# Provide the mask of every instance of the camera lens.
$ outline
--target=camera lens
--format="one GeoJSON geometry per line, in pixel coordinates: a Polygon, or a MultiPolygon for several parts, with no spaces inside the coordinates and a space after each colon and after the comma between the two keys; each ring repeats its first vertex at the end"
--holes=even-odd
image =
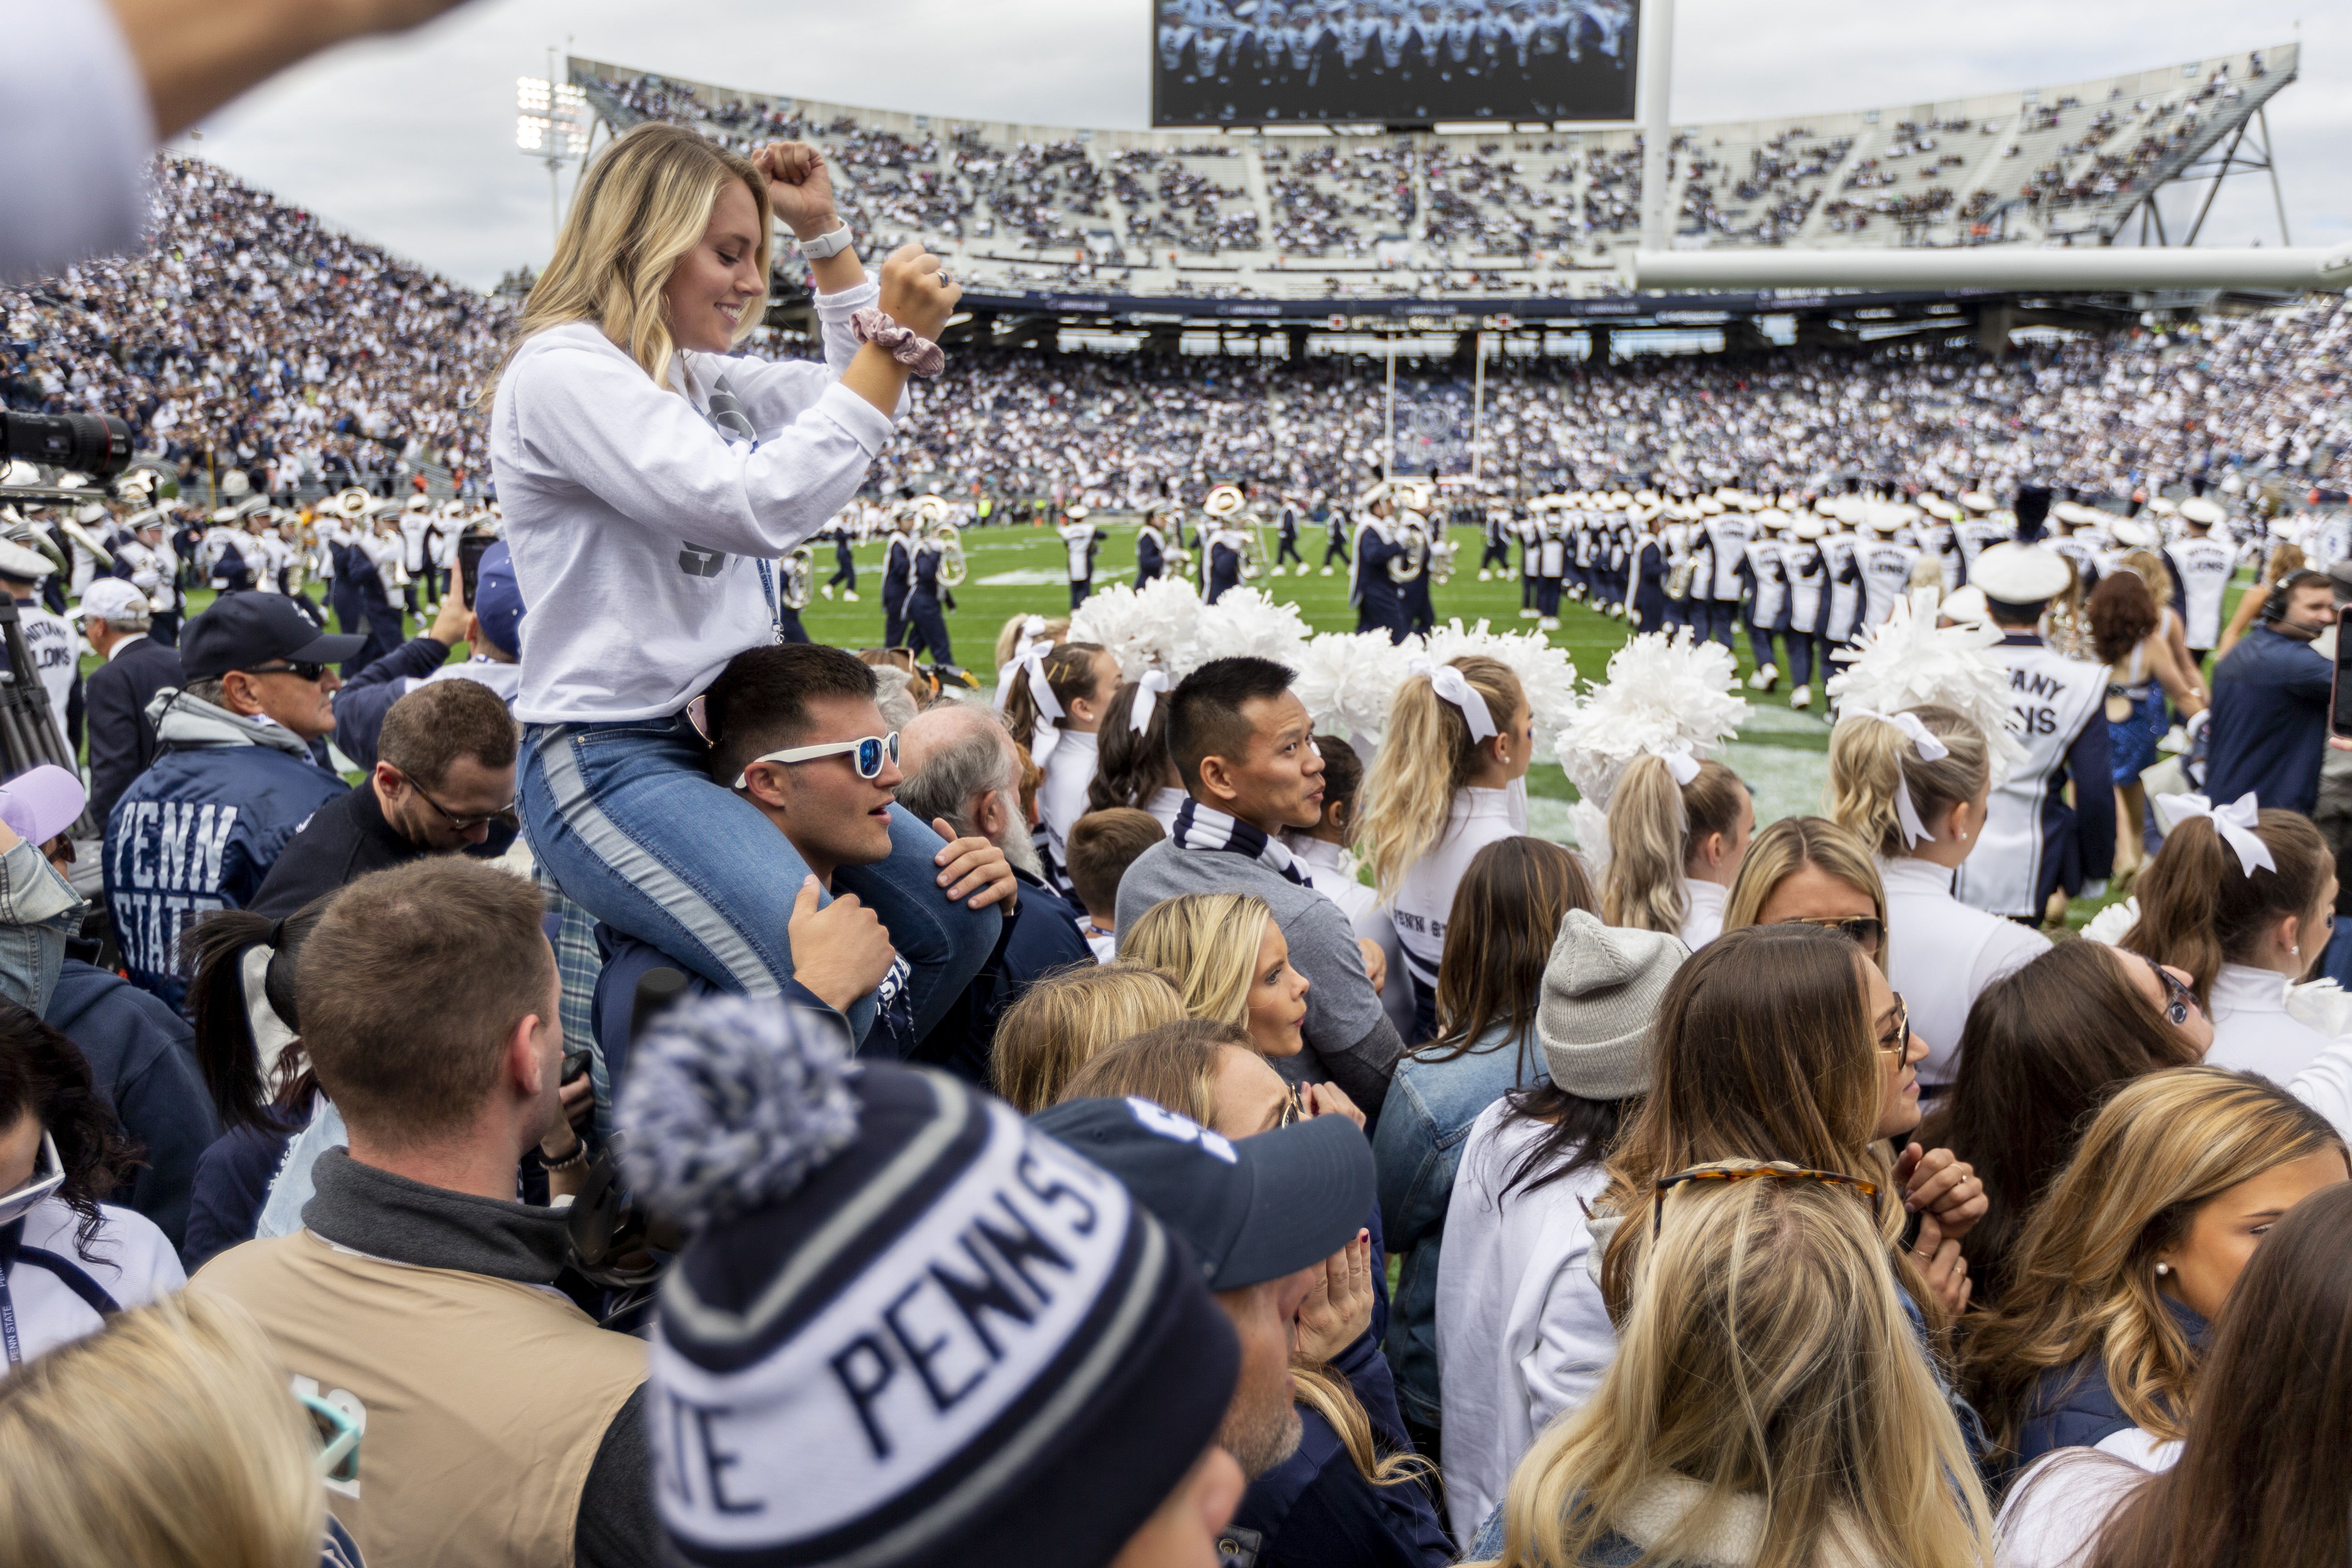
{"type": "Polygon", "coordinates": [[[133,453],[131,433],[126,422],[114,416],[86,414],[42,415],[0,412],[0,455],[37,462],[102,479],[113,478],[127,468],[133,453]]]}

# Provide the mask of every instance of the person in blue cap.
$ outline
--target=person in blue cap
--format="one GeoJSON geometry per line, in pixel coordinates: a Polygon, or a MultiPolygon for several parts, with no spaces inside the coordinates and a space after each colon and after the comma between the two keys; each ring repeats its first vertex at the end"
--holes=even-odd
{"type": "Polygon", "coordinates": [[[520,687],[520,642],[525,607],[516,581],[509,546],[500,541],[483,553],[475,573],[470,605],[455,595],[444,599],[431,628],[352,679],[336,699],[334,744],[363,770],[373,767],[383,718],[394,702],[418,686],[433,680],[466,679],[488,687],[511,709],[520,687]],[[471,655],[464,661],[449,662],[451,648],[462,641],[471,655]]]}

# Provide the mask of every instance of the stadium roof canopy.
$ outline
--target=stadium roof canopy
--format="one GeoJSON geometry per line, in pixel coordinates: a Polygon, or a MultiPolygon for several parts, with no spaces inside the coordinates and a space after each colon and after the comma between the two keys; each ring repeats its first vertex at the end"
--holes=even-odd
{"type": "MultiPolygon", "coordinates": [[[[1376,125],[1243,132],[1108,130],[1017,124],[860,108],[664,78],[626,66],[574,58],[568,68],[605,127],[616,132],[652,117],[689,124],[742,147],[790,135],[826,150],[845,214],[872,256],[913,237],[948,258],[976,313],[1033,312],[1139,323],[1206,319],[1337,330],[1362,321],[1486,314],[1561,323],[1670,317],[1679,310],[1791,310],[1819,307],[1817,296],[1628,296],[1615,262],[1638,238],[1642,135],[1634,126],[1490,124],[1402,132],[1376,125]]],[[[1938,101],[1772,119],[1678,126],[1674,145],[1685,183],[1675,244],[1680,248],[2103,245],[2112,242],[2161,186],[2221,154],[2297,70],[2298,47],[2289,44],[2084,81],[1938,101]]]]}

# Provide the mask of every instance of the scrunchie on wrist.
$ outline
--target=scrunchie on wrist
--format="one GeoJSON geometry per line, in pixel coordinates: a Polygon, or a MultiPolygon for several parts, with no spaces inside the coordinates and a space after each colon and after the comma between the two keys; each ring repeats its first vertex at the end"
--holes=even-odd
{"type": "Polygon", "coordinates": [[[934,378],[945,368],[945,352],[935,342],[896,322],[891,317],[875,306],[854,311],[849,323],[857,342],[878,344],[918,376],[934,378]]]}

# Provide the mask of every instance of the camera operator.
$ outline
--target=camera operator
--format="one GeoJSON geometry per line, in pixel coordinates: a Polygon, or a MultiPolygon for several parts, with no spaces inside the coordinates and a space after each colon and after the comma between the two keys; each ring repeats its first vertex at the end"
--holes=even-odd
{"type": "Polygon", "coordinates": [[[0,279],[27,278],[91,255],[131,249],[146,215],[145,172],[150,152],[241,93],[317,52],[350,39],[416,26],[450,8],[453,0],[351,0],[330,5],[306,0],[0,0],[0,279]]]}
{"type": "Polygon", "coordinates": [[[514,1202],[520,1161],[540,1150],[559,1193],[585,1151],[564,1125],[558,1093],[563,1047],[555,961],[541,926],[541,900],[530,882],[460,858],[436,858],[363,878],[340,894],[307,940],[296,984],[303,1041],[321,1087],[348,1124],[349,1146],[320,1156],[300,1233],[242,1244],[206,1264],[191,1289],[236,1300],[254,1315],[289,1372],[351,1394],[366,1410],[365,1511],[339,1492],[331,1502],[374,1568],[462,1562],[641,1564],[656,1560],[656,1525],[644,1410],[645,1344],[598,1326],[551,1286],[571,1257],[565,1211],[514,1202]]]}
{"type": "Polygon", "coordinates": [[[2311,647],[2315,638],[2333,628],[2337,612],[2333,584],[2326,573],[2305,571],[2286,577],[2264,608],[2264,618],[2213,668],[2207,795],[2214,801],[2233,801],[2251,790],[2262,805],[2311,814],[2316,803],[2334,672],[2333,664],[2311,647]]]}

